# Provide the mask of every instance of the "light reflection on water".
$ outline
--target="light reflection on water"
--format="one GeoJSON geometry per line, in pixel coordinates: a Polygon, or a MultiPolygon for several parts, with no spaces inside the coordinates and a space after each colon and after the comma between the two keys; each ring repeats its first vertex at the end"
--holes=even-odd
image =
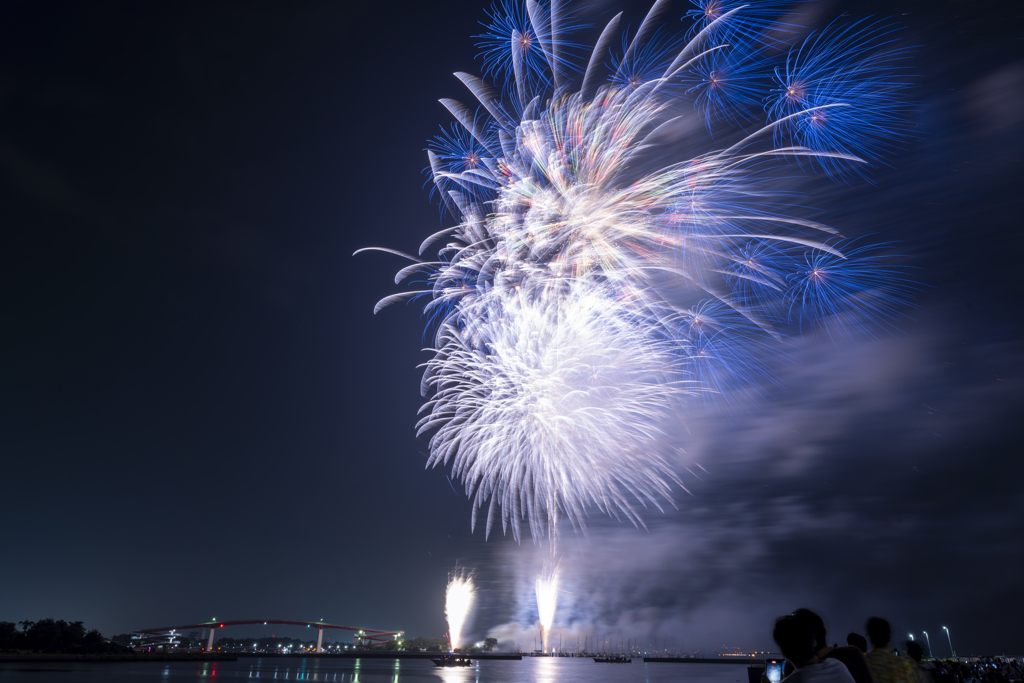
{"type": "Polygon", "coordinates": [[[433,673],[440,678],[442,683],[479,683],[480,679],[479,673],[481,662],[475,661],[472,666],[466,667],[446,667],[442,668],[434,667],[435,671],[433,673]]]}
{"type": "MultiPolygon", "coordinates": [[[[561,660],[558,658],[551,658],[544,657],[540,658],[535,658],[536,662],[536,676],[535,680],[539,683],[551,683],[557,680],[558,664],[561,660]]],[[[587,674],[603,671],[599,669],[591,669],[589,665],[587,674]]],[[[588,663],[593,665],[593,662],[588,663]]]]}
{"type": "Polygon", "coordinates": [[[525,658],[521,661],[490,660],[476,661],[469,667],[438,668],[426,659],[389,660],[385,659],[310,658],[242,658],[234,662],[198,663],[179,662],[125,663],[0,663],[0,683],[19,683],[27,679],[37,683],[164,683],[215,681],[219,679],[273,681],[315,681],[319,683],[671,683],[748,683],[744,665],[644,663],[636,658],[632,664],[598,664],[587,658],[525,658]]]}

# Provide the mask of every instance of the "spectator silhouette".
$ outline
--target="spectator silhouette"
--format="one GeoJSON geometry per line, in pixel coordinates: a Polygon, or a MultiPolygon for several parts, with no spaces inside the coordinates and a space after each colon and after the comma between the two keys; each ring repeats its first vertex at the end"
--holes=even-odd
{"type": "Polygon", "coordinates": [[[867,641],[862,635],[852,632],[847,635],[846,639],[847,645],[855,647],[865,654],[867,653],[867,641]]]}
{"type": "Polygon", "coordinates": [[[777,618],[773,631],[773,637],[784,656],[796,670],[784,680],[788,683],[855,683],[847,668],[836,659],[830,658],[821,661],[815,654],[815,641],[814,626],[806,618],[792,614],[777,618]]]}
{"type": "Polygon", "coordinates": [[[877,617],[871,617],[866,624],[867,637],[873,648],[865,655],[874,683],[917,683],[917,678],[912,660],[898,656],[888,649],[891,639],[891,628],[887,620],[877,617]]]}
{"type": "Polygon", "coordinates": [[[904,643],[905,651],[908,656],[914,663],[914,670],[917,683],[934,683],[933,677],[930,671],[922,667],[921,663],[923,652],[919,644],[914,641],[907,641],[904,643]]]}
{"type": "Polygon", "coordinates": [[[827,658],[835,659],[844,664],[856,683],[874,683],[864,653],[857,648],[852,646],[834,647],[827,645],[827,632],[822,618],[810,609],[802,608],[793,612],[794,616],[805,619],[812,627],[816,644],[815,653],[818,658],[823,660],[827,658]]]}

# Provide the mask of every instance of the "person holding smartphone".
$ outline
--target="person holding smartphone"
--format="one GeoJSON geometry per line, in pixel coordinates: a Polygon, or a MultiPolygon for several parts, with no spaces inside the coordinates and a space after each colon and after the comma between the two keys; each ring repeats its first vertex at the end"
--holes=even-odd
{"type": "MultiPolygon", "coordinates": [[[[856,683],[845,665],[833,658],[819,659],[816,655],[814,627],[806,618],[791,614],[777,618],[773,631],[773,638],[784,656],[793,666],[795,671],[783,680],[787,683],[856,683]]],[[[766,674],[762,678],[762,683],[766,683],[769,679],[766,674]]]]}
{"type": "Polygon", "coordinates": [[[770,660],[766,662],[764,677],[767,678],[769,683],[780,683],[783,677],[785,665],[785,661],[770,660]]]}

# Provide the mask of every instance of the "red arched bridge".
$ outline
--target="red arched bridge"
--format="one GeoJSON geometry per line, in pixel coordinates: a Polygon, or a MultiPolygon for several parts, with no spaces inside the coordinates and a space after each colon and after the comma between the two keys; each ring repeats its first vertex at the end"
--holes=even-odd
{"type": "Polygon", "coordinates": [[[209,629],[206,651],[212,650],[215,630],[227,626],[250,625],[288,625],[318,629],[317,644],[317,651],[322,653],[323,630],[335,629],[353,632],[353,639],[357,645],[370,645],[383,642],[392,637],[397,638],[404,635],[404,631],[386,631],[325,623],[321,621],[261,620],[252,620],[230,621],[215,620],[204,623],[136,630],[134,633],[139,634],[143,642],[151,645],[170,644],[182,636],[184,631],[199,629],[209,629]]]}

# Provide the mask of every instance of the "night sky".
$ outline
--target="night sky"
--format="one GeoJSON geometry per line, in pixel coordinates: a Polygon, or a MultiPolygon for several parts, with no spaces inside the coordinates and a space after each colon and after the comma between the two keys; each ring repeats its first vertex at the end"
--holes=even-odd
{"type": "MultiPolygon", "coordinates": [[[[442,3],[5,3],[0,13],[0,220],[4,236],[0,332],[0,620],[78,618],[108,634],[211,619],[310,619],[438,637],[445,631],[442,589],[455,562],[475,570],[482,589],[471,636],[498,635],[532,649],[530,592],[543,549],[470,531],[470,505],[441,469],[424,471],[427,442],[414,437],[424,323],[413,308],[372,313],[375,301],[393,292],[394,257],[352,252],[373,244],[411,251],[442,223],[425,185],[425,141],[451,120],[437,98],[465,94],[452,71],[480,72],[473,41],[484,6],[462,1],[442,3]]],[[[562,631],[683,638],[686,648],[769,648],[772,618],[802,605],[822,611],[835,641],[875,614],[891,619],[897,634],[950,627],[957,652],[1021,654],[1024,643],[1024,515],[1021,174],[1024,68],[1021,4],[971,1],[822,2],[807,10],[818,26],[844,11],[895,17],[914,46],[918,136],[866,181],[815,181],[806,191],[825,223],[897,241],[921,288],[898,334],[856,339],[805,338],[777,371],[782,388],[724,411],[695,407],[678,437],[707,472],[674,497],[679,510],[647,513],[648,530],[592,515],[586,536],[567,533],[562,631]]],[[[647,5],[597,0],[584,18],[597,25],[622,8],[635,26],[647,5]]]]}

